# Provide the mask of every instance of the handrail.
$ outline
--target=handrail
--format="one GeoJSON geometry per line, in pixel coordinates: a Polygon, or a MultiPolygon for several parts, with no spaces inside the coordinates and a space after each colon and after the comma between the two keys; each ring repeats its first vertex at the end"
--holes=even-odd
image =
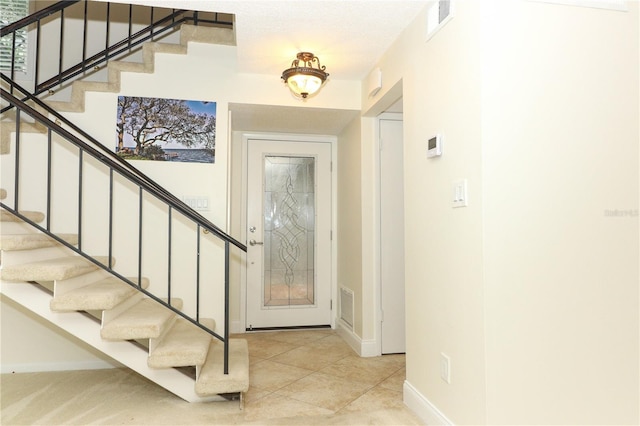
{"type": "Polygon", "coordinates": [[[33,13],[19,20],[5,26],[0,29],[0,36],[4,36],[8,34],[38,21],[72,5],[83,0],[69,0],[67,1],[60,1],[40,10],[33,13]]]}
{"type": "Polygon", "coordinates": [[[230,244],[246,252],[248,247],[220,229],[132,165],[117,155],[66,118],[40,100],[37,96],[56,85],[60,85],[96,66],[128,51],[144,42],[175,28],[185,22],[204,23],[232,27],[232,22],[219,20],[217,12],[214,19],[203,19],[197,11],[173,10],[167,16],[154,20],[154,10],[163,8],[145,8],[151,11],[149,25],[133,33],[133,5],[129,5],[128,36],[119,41],[110,42],[110,4],[106,3],[106,28],[105,49],[86,58],[88,1],[84,0],[84,19],[82,47],[82,61],[63,70],[64,54],[63,42],[65,10],[81,0],[61,1],[0,29],[1,38],[13,34],[12,41],[13,48],[10,73],[1,72],[2,81],[11,89],[0,88],[3,101],[9,104],[0,113],[16,107],[16,141],[14,195],[13,207],[0,201],[0,208],[7,210],[76,253],[182,317],[224,343],[224,375],[229,373],[229,307],[230,285],[229,277],[230,257],[230,244]],[[168,231],[168,301],[164,301],[142,287],[142,208],[145,191],[167,206],[169,223],[173,211],[179,212],[196,225],[197,241],[197,259],[195,320],[171,306],[171,225],[168,231]],[[47,220],[45,228],[19,212],[19,196],[20,190],[19,173],[20,119],[22,112],[48,129],[47,212],[47,220]],[[51,148],[53,132],[78,148],[78,179],[80,183],[78,193],[78,247],[71,245],[50,230],[51,196],[51,148]],[[109,169],[110,188],[109,207],[109,259],[106,266],[82,250],[82,166],[84,153],[95,158],[109,169]],[[139,188],[138,273],[138,283],[134,282],[120,274],[112,268],[112,216],[114,171],[139,188]],[[223,337],[200,323],[200,231],[207,231],[224,242],[224,330],[223,337]],[[15,83],[15,31],[34,25],[37,32],[34,86],[32,92],[15,83]],[[43,82],[39,82],[41,40],[40,33],[42,20],[60,12],[60,29],[58,57],[53,59],[59,64],[58,74],[43,82]],[[36,108],[55,118],[55,122],[39,112],[36,108]],[[28,106],[27,101],[32,102],[36,107],[28,106]],[[22,98],[15,96],[20,91],[22,98]],[[68,129],[62,128],[63,123],[68,129]]]}
{"type": "MultiPolygon", "coordinates": [[[[87,141],[83,140],[54,122],[3,88],[0,88],[2,98],[16,108],[16,169],[14,203],[13,208],[1,201],[0,207],[9,211],[39,230],[43,232],[104,270],[115,276],[210,334],[224,343],[224,373],[228,375],[229,305],[230,284],[229,279],[229,247],[231,243],[246,252],[247,247],[222,231],[212,223],[162,188],[141,172],[103,147],[94,139],[73,125],[73,129],[83,136],[87,141]],[[104,265],[82,250],[64,241],[49,229],[49,220],[47,216],[47,226],[43,227],[31,221],[20,213],[18,204],[19,196],[18,167],[20,132],[20,116],[23,112],[48,129],[49,149],[53,132],[78,148],[80,160],[85,153],[93,157],[109,168],[111,186],[113,182],[113,172],[116,171],[122,176],[139,187],[140,204],[142,202],[143,190],[160,200],[168,207],[170,216],[172,210],[178,211],[197,224],[198,240],[197,254],[200,260],[200,242],[199,233],[201,229],[207,230],[225,242],[225,311],[224,338],[200,323],[198,312],[195,320],[172,306],[169,292],[169,301],[166,302],[141,287],[141,275],[138,276],[138,284],[132,281],[112,269],[111,256],[112,239],[109,237],[109,264],[104,265]]],[[[28,97],[46,110],[51,111],[43,102],[27,93],[28,97]]],[[[50,207],[49,190],[48,186],[47,201],[47,212],[50,207]]],[[[79,225],[81,222],[81,206],[79,206],[79,225]]],[[[199,295],[199,275],[197,281],[197,292],[199,295]]],[[[79,165],[79,180],[83,170],[79,165]]],[[[139,275],[141,258],[139,258],[139,275]]],[[[49,167],[51,168],[49,151],[49,167]]],[[[48,176],[52,171],[48,170],[48,176]]]]}
{"type": "MultiPolygon", "coordinates": [[[[62,136],[104,162],[131,181],[137,184],[198,224],[221,239],[230,243],[244,251],[248,251],[246,245],[233,238],[212,223],[136,168],[111,151],[105,149],[103,145],[36,97],[27,93],[28,98],[51,114],[87,139],[93,146],[85,143],[65,129],[53,122],[48,127],[53,129],[62,136]]],[[[3,98],[26,112],[38,121],[45,123],[50,120],[31,107],[8,92],[4,88],[0,88],[3,98]]]]}
{"type": "MultiPolygon", "coordinates": [[[[128,28],[128,33],[119,40],[111,41],[110,28],[112,22],[110,14],[110,3],[96,3],[107,6],[105,18],[106,23],[104,49],[87,54],[88,12],[88,5],[95,3],[87,1],[72,0],[58,2],[0,29],[0,37],[9,36],[19,30],[27,29],[32,25],[36,31],[35,44],[34,87],[32,94],[37,95],[49,91],[53,88],[114,58],[149,40],[153,39],[174,29],[183,23],[190,22],[195,25],[206,24],[232,28],[233,22],[221,19],[216,12],[213,19],[206,19],[200,16],[201,12],[181,9],[173,9],[139,6],[135,8],[144,8],[150,10],[150,23],[133,34],[134,15],[133,10],[134,5],[129,5],[128,28]],[[64,44],[64,34],[65,10],[78,3],[84,3],[84,17],[81,43],[75,43],[71,45],[64,44]],[[52,39],[58,39],[57,44],[47,44],[48,49],[44,49],[40,44],[53,43],[49,40],[44,40],[40,37],[42,20],[56,13],[60,13],[60,35],[52,39]],[[44,50],[58,56],[48,60],[59,64],[56,72],[40,79],[40,53],[44,50]],[[64,67],[65,58],[83,57],[81,61],[68,66],[64,67]],[[157,10],[169,11],[164,17],[154,18],[157,10]],[[71,46],[75,48],[81,47],[81,51],[70,51],[71,46]]],[[[14,35],[12,42],[11,68],[8,74],[10,81],[15,81],[15,56],[16,48],[14,35]]],[[[1,112],[7,111],[5,107],[1,112]]]]}

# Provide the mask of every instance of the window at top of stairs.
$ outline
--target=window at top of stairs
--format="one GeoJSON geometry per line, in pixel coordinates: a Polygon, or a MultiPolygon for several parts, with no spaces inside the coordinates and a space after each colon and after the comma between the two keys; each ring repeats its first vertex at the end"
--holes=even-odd
{"type": "MultiPolygon", "coordinates": [[[[29,0],[0,0],[0,26],[3,27],[29,15],[29,0]]],[[[16,73],[27,73],[28,35],[26,29],[22,29],[16,32],[15,45],[16,52],[15,57],[14,69],[16,73]]],[[[0,39],[0,71],[11,71],[12,62],[11,57],[13,38],[10,34],[0,39]]]]}

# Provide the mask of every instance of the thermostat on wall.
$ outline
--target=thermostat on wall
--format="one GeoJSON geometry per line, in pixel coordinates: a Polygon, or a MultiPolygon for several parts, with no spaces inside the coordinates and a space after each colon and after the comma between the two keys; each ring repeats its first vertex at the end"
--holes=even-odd
{"type": "Polygon", "coordinates": [[[428,158],[434,157],[442,155],[442,134],[437,134],[432,137],[428,139],[428,149],[427,154],[428,158]]]}

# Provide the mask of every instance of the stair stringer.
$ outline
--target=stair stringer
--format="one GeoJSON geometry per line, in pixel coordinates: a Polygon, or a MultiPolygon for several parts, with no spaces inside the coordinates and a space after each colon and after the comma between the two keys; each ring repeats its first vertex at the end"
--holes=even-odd
{"type": "Polygon", "coordinates": [[[51,311],[49,305],[51,296],[36,285],[23,282],[12,282],[0,281],[0,288],[2,294],[70,334],[76,337],[115,360],[168,390],[188,402],[198,402],[221,401],[226,400],[219,396],[202,397],[196,394],[194,388],[194,379],[175,369],[152,369],[147,364],[148,352],[144,349],[125,341],[110,341],[102,340],[100,336],[101,323],[88,319],[86,315],[78,312],[66,312],[62,313],[51,311]]]}

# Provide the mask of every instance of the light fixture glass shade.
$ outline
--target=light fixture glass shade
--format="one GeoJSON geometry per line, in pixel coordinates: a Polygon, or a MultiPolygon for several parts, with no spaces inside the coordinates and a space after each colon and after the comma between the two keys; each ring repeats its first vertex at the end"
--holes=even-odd
{"type": "Polygon", "coordinates": [[[314,94],[318,90],[322,84],[322,80],[318,77],[310,75],[301,74],[297,74],[292,76],[287,79],[287,84],[291,91],[295,93],[296,95],[304,97],[314,94]]]}
{"type": "Polygon", "coordinates": [[[318,91],[327,78],[329,74],[325,72],[325,67],[320,65],[319,60],[316,56],[308,52],[300,52],[292,63],[291,68],[287,69],[283,72],[281,77],[295,95],[304,99],[318,91]],[[313,68],[314,62],[318,68],[313,68]]]}

